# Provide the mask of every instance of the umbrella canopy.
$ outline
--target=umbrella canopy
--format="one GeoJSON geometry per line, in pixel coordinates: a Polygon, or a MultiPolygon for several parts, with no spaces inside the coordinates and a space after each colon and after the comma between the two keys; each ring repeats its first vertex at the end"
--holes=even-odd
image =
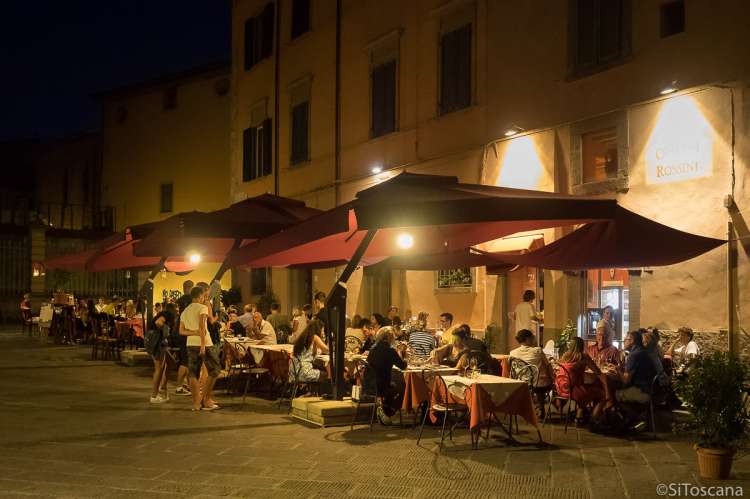
{"type": "Polygon", "coordinates": [[[184,260],[188,253],[195,251],[201,253],[201,261],[222,262],[233,247],[236,239],[240,239],[242,244],[266,236],[321,211],[308,207],[303,202],[286,198],[265,194],[233,204],[227,208],[211,212],[196,212],[180,213],[162,221],[132,226],[97,243],[93,248],[47,260],[44,264],[49,268],[59,268],[74,271],[104,271],[118,269],[152,269],[160,263],[162,257],[168,257],[165,266],[168,271],[185,272],[193,269],[196,265],[184,260]]]}
{"type": "MultiPolygon", "coordinates": [[[[159,257],[136,257],[133,253],[133,246],[136,241],[128,231],[117,233],[98,242],[93,247],[79,252],[62,255],[45,261],[45,267],[49,269],[60,269],[73,272],[82,271],[105,271],[119,269],[151,269],[161,262],[159,257]]],[[[182,272],[192,270],[194,266],[180,257],[168,259],[165,263],[165,269],[174,272],[182,272]]]]}
{"type": "Polygon", "coordinates": [[[518,232],[610,219],[617,204],[614,200],[460,183],[456,177],[449,177],[404,173],[376,186],[357,193],[355,200],[311,218],[277,234],[233,251],[228,259],[231,266],[246,265],[256,267],[296,265],[350,260],[368,230],[377,228],[377,233],[367,248],[363,258],[372,259],[405,255],[426,255],[465,250],[474,245],[518,232]]]}
{"type": "Polygon", "coordinates": [[[691,259],[721,245],[726,241],[691,234],[666,226],[641,216],[618,206],[612,220],[593,223],[586,225],[540,249],[521,255],[509,255],[503,259],[508,263],[537,267],[554,270],[579,270],[603,268],[626,268],[670,265],[691,259]]]}
{"type": "Polygon", "coordinates": [[[200,212],[196,211],[177,214],[157,224],[130,227],[134,237],[142,240],[135,244],[135,254],[139,256],[186,255],[191,252],[197,252],[211,260],[222,261],[237,239],[241,239],[243,245],[253,240],[268,236],[321,212],[320,210],[306,206],[304,202],[268,194],[264,194],[233,204],[226,208],[210,212],[200,212]]]}

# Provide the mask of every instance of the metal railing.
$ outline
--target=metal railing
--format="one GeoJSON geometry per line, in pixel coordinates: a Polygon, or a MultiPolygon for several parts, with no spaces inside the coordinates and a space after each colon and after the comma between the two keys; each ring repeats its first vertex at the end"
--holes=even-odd
{"type": "Polygon", "coordinates": [[[0,224],[25,226],[36,221],[55,228],[73,230],[83,230],[114,231],[116,224],[114,208],[108,207],[96,208],[88,205],[53,203],[37,203],[25,198],[8,198],[0,197],[0,224]]]}

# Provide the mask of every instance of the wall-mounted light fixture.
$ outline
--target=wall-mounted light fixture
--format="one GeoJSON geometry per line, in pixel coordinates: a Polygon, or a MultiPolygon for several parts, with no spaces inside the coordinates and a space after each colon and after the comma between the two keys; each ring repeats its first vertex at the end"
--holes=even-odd
{"type": "Polygon", "coordinates": [[[663,88],[660,92],[661,95],[668,95],[673,93],[677,91],[678,89],[677,84],[677,80],[673,80],[672,82],[663,88]]]}

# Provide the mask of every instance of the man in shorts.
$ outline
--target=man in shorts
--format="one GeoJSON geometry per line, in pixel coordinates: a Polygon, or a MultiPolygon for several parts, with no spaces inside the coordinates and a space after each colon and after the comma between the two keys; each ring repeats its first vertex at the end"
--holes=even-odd
{"type": "Polygon", "coordinates": [[[220,371],[220,367],[214,356],[210,355],[208,351],[213,345],[212,341],[207,329],[207,322],[209,311],[204,302],[206,290],[200,287],[196,287],[191,290],[190,295],[192,302],[180,315],[180,335],[187,337],[188,362],[189,378],[193,402],[193,411],[218,409],[218,405],[204,395],[211,394],[213,385],[220,371]],[[199,386],[201,368],[204,364],[206,368],[208,377],[202,394],[199,386]]]}

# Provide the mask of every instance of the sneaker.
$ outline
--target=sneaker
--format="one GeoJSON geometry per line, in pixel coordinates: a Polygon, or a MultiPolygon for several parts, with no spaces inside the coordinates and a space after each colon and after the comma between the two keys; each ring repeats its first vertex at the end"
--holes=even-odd
{"type": "Polygon", "coordinates": [[[182,386],[175,390],[175,394],[184,396],[191,395],[191,391],[186,387],[182,386]]]}
{"type": "Polygon", "coordinates": [[[167,399],[165,399],[160,395],[155,396],[157,397],[150,397],[150,403],[154,404],[158,404],[163,403],[167,401],[167,399]]]}
{"type": "Polygon", "coordinates": [[[380,423],[385,426],[390,426],[391,424],[391,418],[385,414],[385,413],[381,406],[378,406],[376,410],[377,417],[380,423]]]}
{"type": "Polygon", "coordinates": [[[164,402],[168,402],[170,399],[170,398],[167,391],[166,390],[164,391],[159,393],[159,397],[161,397],[162,398],[164,402]]]}
{"type": "Polygon", "coordinates": [[[633,430],[638,431],[636,432],[641,432],[647,429],[649,424],[645,421],[641,421],[639,422],[633,426],[633,430]]]}

